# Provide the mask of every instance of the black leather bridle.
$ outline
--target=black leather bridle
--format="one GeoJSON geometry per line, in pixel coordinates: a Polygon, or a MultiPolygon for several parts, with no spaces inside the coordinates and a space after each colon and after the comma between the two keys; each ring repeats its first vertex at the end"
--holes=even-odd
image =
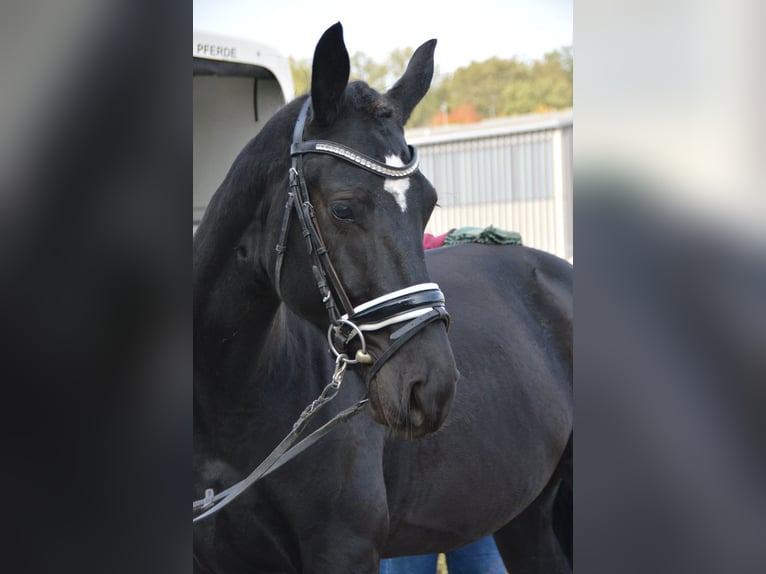
{"type": "Polygon", "coordinates": [[[446,310],[444,296],[436,283],[423,283],[401,289],[356,306],[352,305],[332,262],[318,225],[315,212],[310,200],[303,172],[303,155],[310,153],[329,154],[382,177],[397,179],[408,177],[419,169],[419,160],[416,148],[408,146],[412,157],[406,165],[399,167],[388,165],[339,143],[323,140],[302,141],[311,101],[309,96],[302,106],[294,128],[291,149],[292,163],[289,174],[289,191],[276,250],[275,283],[277,293],[281,296],[281,271],[287,246],[288,232],[293,212],[299,221],[308,251],[312,258],[312,272],[329,317],[328,343],[336,356],[345,353],[351,340],[358,337],[360,347],[348,363],[373,364],[367,374],[367,381],[371,380],[385,361],[407,341],[430,323],[441,319],[449,327],[449,316],[446,310]],[[390,335],[391,345],[375,361],[367,351],[363,333],[377,330],[401,323],[405,324],[390,335]]]}
{"type": "Polygon", "coordinates": [[[312,271],[330,320],[327,338],[331,350],[336,356],[336,365],[332,380],[315,400],[305,408],[289,433],[248,476],[217,494],[211,489],[206,489],[204,498],[193,501],[193,512],[201,512],[192,522],[198,522],[220,511],[258,480],[272,472],[315,443],[335,426],[350,419],[366,407],[368,399],[364,398],[341,412],[300,441],[299,437],[313,415],[336,396],[348,365],[361,364],[371,365],[366,375],[368,383],[388,359],[409,340],[430,323],[441,319],[449,328],[449,316],[445,307],[444,296],[436,283],[422,283],[400,289],[353,307],[333,265],[319,229],[303,175],[302,156],[307,153],[323,153],[337,157],[385,178],[404,178],[417,171],[419,163],[416,149],[410,146],[411,160],[403,167],[390,166],[338,143],[320,140],[303,141],[303,133],[311,101],[310,97],[304,102],[295,125],[291,150],[292,164],[289,175],[289,190],[276,251],[275,287],[281,299],[281,271],[287,246],[288,232],[293,212],[297,215],[312,262],[312,271]],[[375,361],[367,351],[364,333],[404,323],[390,334],[391,344],[375,361]],[[346,354],[348,344],[356,337],[360,342],[353,360],[346,354]]]}

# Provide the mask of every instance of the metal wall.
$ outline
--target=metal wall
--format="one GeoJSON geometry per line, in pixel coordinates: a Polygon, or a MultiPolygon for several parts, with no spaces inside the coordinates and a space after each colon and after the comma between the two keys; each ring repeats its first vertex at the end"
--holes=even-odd
{"type": "Polygon", "coordinates": [[[434,128],[407,131],[408,143],[417,146],[421,160],[421,170],[430,180],[438,191],[439,201],[425,231],[437,235],[458,227],[470,226],[485,227],[491,225],[501,229],[520,232],[524,244],[550,252],[567,259],[573,259],[572,225],[572,110],[565,112],[489,121],[462,128],[434,128]]]}

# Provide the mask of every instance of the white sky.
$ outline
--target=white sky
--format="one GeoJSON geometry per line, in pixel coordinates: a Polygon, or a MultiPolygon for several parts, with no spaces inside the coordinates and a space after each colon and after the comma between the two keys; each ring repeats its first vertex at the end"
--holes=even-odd
{"type": "Polygon", "coordinates": [[[573,43],[572,19],[573,0],[472,0],[451,4],[442,0],[387,0],[380,5],[374,2],[339,0],[194,0],[193,25],[197,29],[249,38],[271,46],[283,54],[300,59],[311,59],[317,41],[326,28],[338,21],[343,24],[345,42],[350,54],[360,51],[381,63],[392,50],[410,47],[415,48],[432,37],[438,40],[435,57],[437,67],[441,73],[451,72],[474,61],[482,61],[492,57],[532,59],[540,58],[544,53],[573,43]]]}

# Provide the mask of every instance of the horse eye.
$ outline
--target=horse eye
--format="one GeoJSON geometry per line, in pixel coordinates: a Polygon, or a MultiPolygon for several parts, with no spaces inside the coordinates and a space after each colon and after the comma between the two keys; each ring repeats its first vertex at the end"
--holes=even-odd
{"type": "Polygon", "coordinates": [[[235,252],[238,259],[242,260],[246,260],[248,256],[248,252],[246,247],[239,245],[239,246],[235,248],[235,252]]]}
{"type": "Polygon", "coordinates": [[[332,205],[331,210],[332,213],[335,218],[344,221],[349,221],[353,220],[353,212],[350,206],[341,203],[332,205]]]}

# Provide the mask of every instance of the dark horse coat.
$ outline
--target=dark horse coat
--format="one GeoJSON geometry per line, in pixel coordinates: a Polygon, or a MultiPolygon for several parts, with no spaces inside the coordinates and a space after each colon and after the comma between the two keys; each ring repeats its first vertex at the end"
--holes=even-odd
{"type": "MultiPolygon", "coordinates": [[[[370,398],[369,408],[260,481],[222,511],[194,525],[195,571],[223,573],[376,573],[380,557],[450,550],[492,533],[510,572],[568,572],[571,567],[572,350],[572,269],[568,263],[543,252],[519,246],[460,245],[422,252],[422,233],[437,194],[419,171],[398,184],[333,157],[314,155],[305,159],[306,180],[317,220],[338,273],[354,305],[413,284],[435,281],[444,293],[451,318],[449,334],[441,321],[429,325],[398,350],[369,381],[367,365],[350,365],[338,397],[318,414],[314,427],[366,395],[370,398]]],[[[246,476],[289,431],[297,417],[331,379],[334,363],[326,340],[327,320],[299,227],[290,230],[279,296],[275,287],[275,250],[285,205],[291,133],[304,97],[281,109],[240,154],[209,207],[194,239],[195,280],[194,498],[200,498],[206,488],[222,490],[246,476]]],[[[418,48],[402,78],[384,95],[359,82],[348,84],[348,59],[339,23],[328,30],[317,45],[312,78],[311,117],[303,137],[338,142],[392,166],[408,162],[411,152],[404,143],[402,125],[430,85],[435,40],[418,48]]],[[[368,335],[370,351],[377,358],[386,350],[391,327],[368,335]]]]}

